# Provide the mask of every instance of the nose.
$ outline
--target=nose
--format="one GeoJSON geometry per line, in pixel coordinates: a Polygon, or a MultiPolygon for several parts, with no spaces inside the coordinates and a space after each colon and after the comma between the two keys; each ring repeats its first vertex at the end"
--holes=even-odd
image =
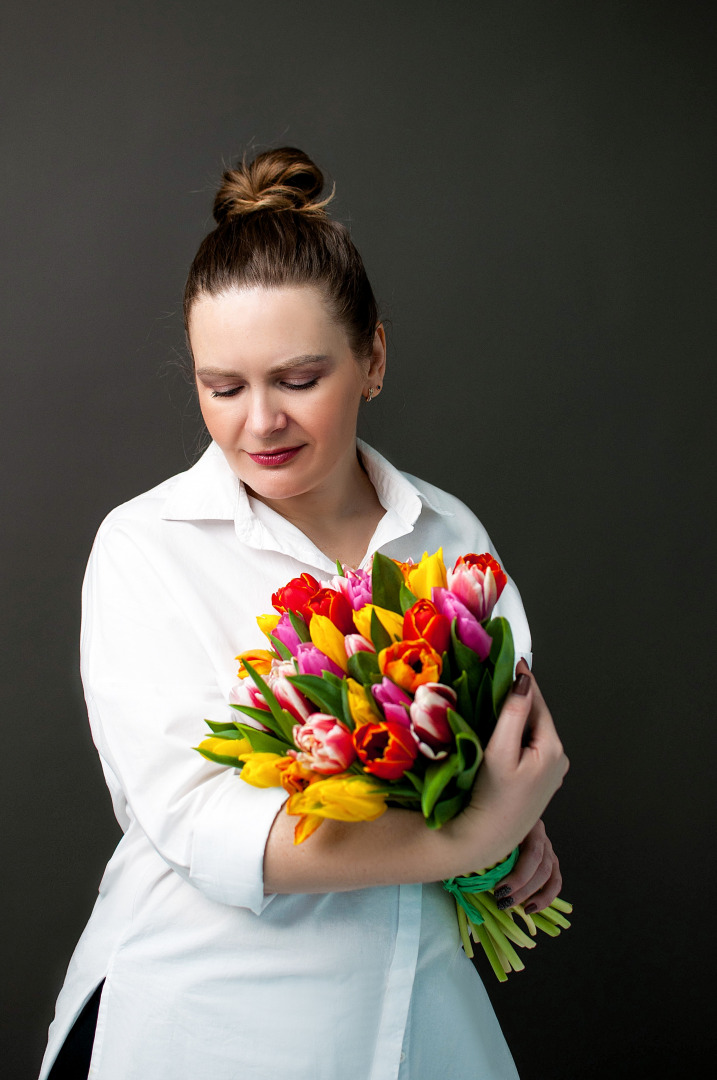
{"type": "Polygon", "coordinates": [[[276,432],[283,430],[287,425],[287,419],[280,402],[275,400],[273,395],[270,391],[260,390],[252,390],[249,395],[247,419],[247,427],[250,433],[257,439],[267,439],[276,432]]]}

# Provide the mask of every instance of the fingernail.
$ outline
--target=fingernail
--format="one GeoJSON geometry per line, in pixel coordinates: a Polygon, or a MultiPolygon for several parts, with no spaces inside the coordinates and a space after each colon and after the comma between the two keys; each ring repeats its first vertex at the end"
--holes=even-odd
{"type": "Polygon", "coordinates": [[[524,673],[522,673],[517,676],[513,685],[513,693],[520,696],[526,696],[528,692],[530,684],[530,676],[524,673]]]}
{"type": "Polygon", "coordinates": [[[538,910],[537,904],[531,903],[523,907],[526,914],[530,915],[534,913],[538,910]]]}
{"type": "Polygon", "coordinates": [[[515,902],[513,896],[509,896],[501,899],[497,902],[497,906],[499,910],[504,910],[512,906],[515,902]]]}
{"type": "Polygon", "coordinates": [[[497,900],[510,894],[511,890],[511,886],[506,884],[494,890],[494,896],[497,900]]]}

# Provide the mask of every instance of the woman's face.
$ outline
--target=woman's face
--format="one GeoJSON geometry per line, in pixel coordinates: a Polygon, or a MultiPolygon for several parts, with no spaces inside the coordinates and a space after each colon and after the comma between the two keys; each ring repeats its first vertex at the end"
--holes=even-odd
{"type": "Polygon", "coordinates": [[[259,497],[271,501],[296,497],[312,492],[329,494],[345,487],[356,471],[355,443],[357,414],[361,399],[382,375],[386,351],[382,327],[377,332],[373,356],[361,362],[353,356],[345,331],[330,315],[318,291],[307,286],[268,289],[264,288],[238,289],[215,296],[199,296],[191,310],[189,329],[200,406],[207,428],[236,475],[259,497]]]}

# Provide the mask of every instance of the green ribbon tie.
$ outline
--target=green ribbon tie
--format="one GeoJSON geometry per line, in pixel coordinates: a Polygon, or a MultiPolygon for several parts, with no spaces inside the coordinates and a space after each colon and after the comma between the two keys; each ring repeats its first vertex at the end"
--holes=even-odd
{"type": "Polygon", "coordinates": [[[517,846],[506,859],[482,874],[473,874],[469,876],[446,879],[442,883],[444,888],[451,893],[464,910],[474,924],[479,925],[485,921],[477,908],[465,899],[465,894],[473,894],[492,890],[513,868],[519,856],[519,850],[517,846]]]}

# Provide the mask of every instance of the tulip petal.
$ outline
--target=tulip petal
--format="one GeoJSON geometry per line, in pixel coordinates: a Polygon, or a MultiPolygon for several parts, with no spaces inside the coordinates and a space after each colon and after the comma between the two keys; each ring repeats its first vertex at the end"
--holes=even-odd
{"type": "Polygon", "coordinates": [[[314,614],[309,627],[312,641],[320,650],[340,667],[345,674],[347,670],[347,658],[344,643],[344,635],[331,621],[328,617],[318,614],[314,614]]]}

